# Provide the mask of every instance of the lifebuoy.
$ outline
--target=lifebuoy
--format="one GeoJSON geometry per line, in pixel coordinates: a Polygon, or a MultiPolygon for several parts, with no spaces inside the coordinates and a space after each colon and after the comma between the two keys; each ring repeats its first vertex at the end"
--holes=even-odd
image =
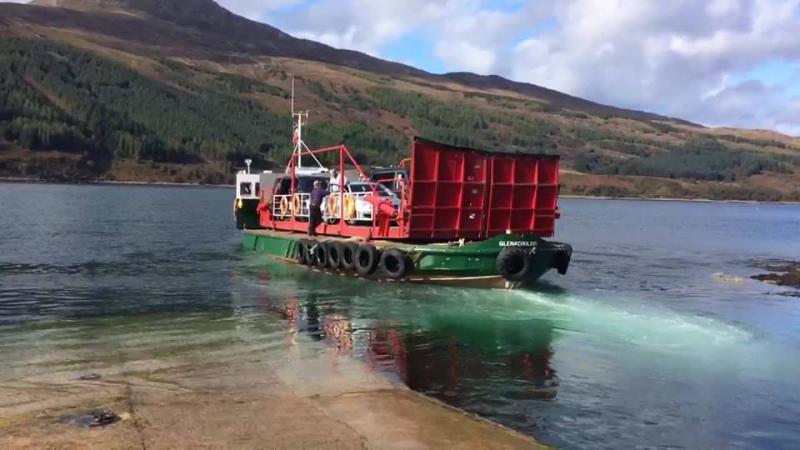
{"type": "Polygon", "coordinates": [[[340,214],[339,207],[339,194],[332,194],[327,197],[327,206],[326,211],[329,218],[338,218],[340,214]]]}
{"type": "Polygon", "coordinates": [[[280,199],[279,208],[281,216],[287,216],[289,212],[289,204],[288,197],[285,196],[280,199]]]}
{"type": "Polygon", "coordinates": [[[300,198],[300,194],[295,194],[292,199],[292,211],[295,216],[298,216],[302,214],[302,203],[300,198]]]}
{"type": "Polygon", "coordinates": [[[398,249],[390,249],[382,252],[380,259],[380,268],[384,274],[393,279],[400,279],[406,276],[411,269],[412,263],[404,252],[398,249]]]}
{"type": "Polygon", "coordinates": [[[356,242],[347,242],[342,245],[340,263],[342,268],[346,270],[355,270],[355,256],[359,246],[356,242]]]}
{"type": "Polygon", "coordinates": [[[344,219],[349,222],[352,222],[356,217],[356,201],[354,197],[350,194],[346,194],[343,201],[344,203],[343,207],[344,213],[344,219]]]}
{"type": "Polygon", "coordinates": [[[529,256],[529,251],[518,247],[506,247],[498,255],[496,261],[496,270],[505,280],[516,282],[524,281],[527,277],[531,269],[531,259],[529,256]]]}
{"type": "Polygon", "coordinates": [[[360,275],[365,276],[374,272],[377,267],[379,260],[379,255],[377,249],[370,244],[363,244],[358,246],[355,255],[354,263],[356,272],[360,275]]]}

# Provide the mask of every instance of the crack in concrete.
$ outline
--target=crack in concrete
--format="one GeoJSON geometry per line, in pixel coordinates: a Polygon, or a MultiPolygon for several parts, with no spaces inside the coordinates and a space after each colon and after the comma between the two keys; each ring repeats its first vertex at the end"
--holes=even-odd
{"type": "Polygon", "coordinates": [[[139,441],[142,450],[147,450],[146,439],[144,433],[144,429],[136,413],[133,397],[134,394],[133,387],[130,383],[127,383],[125,394],[125,401],[130,418],[132,422],[132,425],[136,431],[139,441]]]}

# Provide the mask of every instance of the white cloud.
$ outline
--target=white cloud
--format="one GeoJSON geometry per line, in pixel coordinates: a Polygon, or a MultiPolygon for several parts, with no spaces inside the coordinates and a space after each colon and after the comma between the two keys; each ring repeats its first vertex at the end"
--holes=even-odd
{"type": "Polygon", "coordinates": [[[449,66],[457,66],[459,70],[472,72],[485,75],[491,74],[495,64],[495,52],[489,49],[482,48],[468,42],[461,41],[459,42],[441,42],[437,43],[435,50],[436,55],[442,59],[449,66]]]}
{"type": "MultiPolygon", "coordinates": [[[[791,97],[789,85],[764,85],[758,79],[733,84],[730,80],[774,59],[800,62],[800,2],[796,0],[716,0],[703,5],[689,0],[571,0],[552,7],[551,22],[557,25],[538,32],[528,19],[507,22],[505,29],[515,33],[525,33],[529,28],[528,37],[513,45],[490,32],[487,39],[479,32],[492,25],[486,21],[477,21],[472,29],[460,28],[459,36],[474,36],[473,41],[483,39],[486,44],[480,53],[472,52],[472,58],[496,63],[491,67],[480,66],[483,72],[498,72],[515,80],[526,81],[605,103],[626,107],[643,109],[709,124],[776,129],[794,134],[800,126],[800,117],[788,105],[791,97]]],[[[470,56],[463,56],[459,64],[469,68],[470,56]]],[[[517,17],[526,17],[530,10],[524,7],[517,17]]],[[[454,32],[440,38],[450,40],[454,32]]],[[[443,58],[453,66],[454,58],[443,58]]],[[[800,85],[800,77],[793,82],[800,85]]]]}
{"type": "Polygon", "coordinates": [[[790,103],[785,105],[783,109],[778,112],[774,117],[768,119],[768,123],[772,124],[771,128],[778,130],[791,135],[800,137],[800,121],[797,119],[800,118],[800,96],[797,96],[792,99],[790,103]]]}
{"type": "Polygon", "coordinates": [[[800,49],[797,38],[800,33],[800,9],[797,1],[713,1],[705,9],[699,8],[697,2],[677,0],[662,1],[617,1],[617,8],[609,8],[608,1],[576,0],[558,18],[562,25],[556,32],[539,37],[549,51],[538,56],[547,69],[543,70],[522,62],[515,68],[527,81],[548,85],[599,101],[624,106],[642,108],[715,125],[722,124],[753,127],[775,127],[786,132],[790,127],[774,119],[788,101],[788,94],[782,86],[764,86],[758,81],[729,86],[731,74],[741,73],[773,58],[800,59],[800,49]],[[608,43],[614,44],[613,51],[597,52],[608,43]],[[565,73],[578,74],[565,79],[560,76],[565,73]]]}
{"type": "Polygon", "coordinates": [[[266,14],[279,9],[298,4],[301,0],[215,0],[222,6],[241,15],[257,21],[266,14]]]}
{"type": "MultiPolygon", "coordinates": [[[[438,25],[449,17],[456,15],[459,10],[468,10],[474,7],[472,0],[438,0],[434,1],[418,0],[409,0],[401,2],[387,2],[372,0],[319,0],[300,13],[280,16],[288,32],[309,39],[317,40],[336,47],[353,49],[377,56],[383,47],[415,31],[419,31],[426,26],[438,25]]],[[[282,23],[272,23],[280,28],[282,23]]]]}
{"type": "MultiPolygon", "coordinates": [[[[471,71],[482,74],[496,73],[515,80],[530,82],[608,104],[657,112],[707,124],[767,128],[797,134],[800,123],[796,99],[792,100],[792,87],[785,83],[772,85],[740,78],[758,66],[778,59],[800,63],[800,0],[713,0],[706,2],[691,0],[530,0],[526,2],[456,1],[452,0],[393,2],[378,0],[319,0],[303,13],[290,18],[287,31],[339,47],[354,48],[380,57],[381,49],[413,33],[423,35],[430,42],[434,54],[450,71],[471,71]]],[[[793,83],[800,85],[800,77],[793,83]]]]}
{"type": "Polygon", "coordinates": [[[444,64],[449,69],[460,71],[470,71],[485,75],[498,71],[499,67],[505,66],[507,62],[497,59],[502,56],[496,49],[505,47],[511,44],[515,30],[521,27],[525,20],[524,15],[507,12],[476,8],[474,11],[460,11],[456,14],[443,20],[431,35],[436,42],[435,47],[435,54],[444,64]]]}

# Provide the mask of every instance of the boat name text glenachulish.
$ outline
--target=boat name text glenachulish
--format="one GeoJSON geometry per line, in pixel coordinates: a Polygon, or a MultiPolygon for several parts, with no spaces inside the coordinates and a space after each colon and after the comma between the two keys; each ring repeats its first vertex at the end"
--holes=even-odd
{"type": "Polygon", "coordinates": [[[502,247],[537,247],[537,241],[500,241],[499,244],[502,247]]]}

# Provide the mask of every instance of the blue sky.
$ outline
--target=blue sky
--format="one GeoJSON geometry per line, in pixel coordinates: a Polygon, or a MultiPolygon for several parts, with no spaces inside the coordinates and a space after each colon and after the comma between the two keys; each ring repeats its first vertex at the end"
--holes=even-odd
{"type": "MultiPolygon", "coordinates": [[[[800,96],[800,60],[793,61],[782,58],[776,58],[774,59],[768,59],[755,65],[749,70],[745,70],[734,73],[732,77],[732,82],[742,82],[748,80],[759,80],[768,85],[778,86],[782,85],[786,87],[787,93],[791,96],[800,96]]],[[[800,38],[797,44],[800,45],[800,38]]]]}
{"type": "Polygon", "coordinates": [[[380,0],[218,0],[233,11],[277,27],[291,34],[409,64],[431,72],[470,71],[482,74],[497,74],[519,81],[529,82],[616,106],[644,109],[709,125],[769,129],[800,136],[800,0],[415,0],[388,2],[380,0]]]}

